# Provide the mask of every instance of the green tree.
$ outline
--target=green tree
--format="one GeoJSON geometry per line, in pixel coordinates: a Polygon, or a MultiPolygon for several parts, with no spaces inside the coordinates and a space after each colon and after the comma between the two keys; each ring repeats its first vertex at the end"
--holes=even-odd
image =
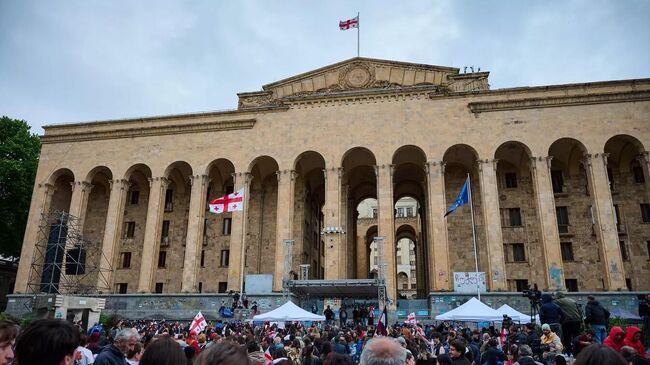
{"type": "Polygon", "coordinates": [[[3,116],[0,120],[0,255],[19,257],[24,233],[25,231],[40,149],[40,141],[38,136],[30,132],[30,127],[25,121],[13,119],[3,116]]]}

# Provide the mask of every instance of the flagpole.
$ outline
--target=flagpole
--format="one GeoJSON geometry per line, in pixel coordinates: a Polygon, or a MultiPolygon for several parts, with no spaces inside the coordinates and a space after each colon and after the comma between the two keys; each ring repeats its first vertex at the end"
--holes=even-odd
{"type": "Polygon", "coordinates": [[[357,57],[360,57],[360,16],[359,18],[360,14],[358,11],[357,20],[357,29],[358,33],[357,44],[357,57]]]}
{"type": "Polygon", "coordinates": [[[478,259],[477,249],[476,242],[476,236],[474,218],[473,208],[473,204],[471,190],[471,184],[470,173],[467,174],[468,188],[468,193],[471,216],[472,230],[473,243],[475,263],[475,268],[477,287],[477,293],[479,301],[481,297],[480,290],[479,276],[478,259]]]}
{"type": "Polygon", "coordinates": [[[245,245],[246,231],[246,221],[247,221],[245,213],[247,211],[248,199],[247,201],[248,194],[249,176],[244,174],[244,187],[243,202],[244,206],[242,210],[242,226],[243,234],[242,232],[241,255],[240,278],[240,295],[243,294],[244,280],[245,261],[246,249],[245,245]]]}

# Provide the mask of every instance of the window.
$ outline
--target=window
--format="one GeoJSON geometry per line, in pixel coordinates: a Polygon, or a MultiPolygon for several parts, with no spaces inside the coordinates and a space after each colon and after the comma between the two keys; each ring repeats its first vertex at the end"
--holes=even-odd
{"type": "Polygon", "coordinates": [[[227,289],[227,282],[219,282],[218,285],[218,293],[226,293],[227,289]]]}
{"type": "Polygon", "coordinates": [[[204,219],[203,230],[204,244],[207,243],[206,241],[208,225],[208,218],[204,219]]]}
{"type": "Polygon", "coordinates": [[[412,261],[409,261],[410,266],[415,266],[415,261],[411,260],[412,261]]]}
{"type": "Polygon", "coordinates": [[[411,289],[417,289],[417,284],[413,283],[411,285],[411,289]]]}
{"type": "Polygon", "coordinates": [[[163,283],[159,282],[157,283],[155,283],[155,293],[163,293],[163,283]]]}
{"type": "Polygon", "coordinates": [[[558,228],[560,234],[569,232],[569,220],[568,211],[567,207],[556,207],[556,212],[558,228]]]}
{"type": "Polygon", "coordinates": [[[168,212],[173,210],[173,190],[171,189],[167,189],[166,192],[165,197],[164,210],[168,212]]]}
{"type": "Polygon", "coordinates": [[[220,262],[220,266],[223,267],[227,267],[229,264],[229,250],[227,249],[223,249],[225,250],[221,250],[220,262]]]}
{"type": "Polygon", "coordinates": [[[119,294],[126,294],[127,292],[128,284],[126,283],[118,283],[114,286],[116,286],[115,292],[119,294]]]}
{"type": "Polygon", "coordinates": [[[609,185],[611,191],[614,191],[614,182],[613,173],[611,168],[607,168],[607,173],[609,185]]]}
{"type": "Polygon", "coordinates": [[[377,208],[372,208],[372,218],[377,218],[378,215],[377,208]]]}
{"type": "Polygon", "coordinates": [[[551,176],[553,192],[556,193],[562,193],[564,184],[562,172],[561,170],[552,170],[551,172],[551,176]]]}
{"type": "Polygon", "coordinates": [[[629,257],[625,241],[619,241],[619,245],[621,254],[621,257],[623,261],[629,261],[629,257]]]}
{"type": "Polygon", "coordinates": [[[230,235],[231,233],[231,228],[232,218],[224,218],[223,221],[223,225],[222,234],[225,235],[230,235]]]}
{"type": "Polygon", "coordinates": [[[416,272],[415,270],[411,270],[411,278],[415,278],[416,276],[416,272]]]}
{"type": "Polygon", "coordinates": [[[577,279],[565,279],[565,286],[568,292],[579,292],[577,279]]]}
{"type": "Polygon", "coordinates": [[[528,287],[528,280],[526,279],[516,279],[515,282],[516,287],[516,291],[520,292],[526,290],[528,287]]]}
{"type": "Polygon", "coordinates": [[[526,261],[525,249],[523,243],[516,243],[511,245],[512,247],[512,255],[513,261],[518,262],[522,262],[526,261]]]}
{"type": "Polygon", "coordinates": [[[644,169],[640,166],[633,166],[632,169],[633,174],[634,178],[634,182],[640,184],[645,183],[645,178],[643,170],[644,169]]]}
{"type": "Polygon", "coordinates": [[[397,258],[396,259],[398,264],[401,264],[402,260],[402,259],[401,255],[397,255],[397,258]]]}
{"type": "Polygon", "coordinates": [[[640,206],[641,212],[642,222],[646,223],[650,223],[650,204],[646,203],[641,203],[640,206]]]}
{"type": "Polygon", "coordinates": [[[574,257],[572,245],[572,242],[562,242],[560,243],[561,247],[561,252],[562,260],[565,261],[574,261],[574,257]]]}
{"type": "Polygon", "coordinates": [[[201,293],[202,293],[203,285],[202,281],[201,283],[200,281],[198,284],[198,292],[201,293]]]}
{"type": "Polygon", "coordinates": [[[131,221],[127,222],[125,222],[125,238],[134,238],[135,228],[135,222],[131,221]]]}
{"type": "Polygon", "coordinates": [[[169,241],[170,221],[168,220],[164,220],[162,224],[161,235],[161,243],[168,243],[169,241]]]}
{"type": "Polygon", "coordinates": [[[633,291],[632,284],[632,282],[630,278],[626,278],[625,280],[627,289],[629,290],[627,291],[633,291]]]}
{"type": "Polygon", "coordinates": [[[518,227],[522,225],[521,215],[520,208],[508,208],[507,210],[509,226],[514,227],[518,227]]]}
{"type": "Polygon", "coordinates": [[[647,250],[649,261],[650,259],[650,240],[648,241],[646,241],[647,250]]]}
{"type": "Polygon", "coordinates": [[[131,191],[131,192],[129,201],[131,205],[137,205],[139,202],[139,192],[140,191],[136,190],[131,191]]]}
{"type": "Polygon", "coordinates": [[[162,250],[159,253],[158,264],[158,268],[165,268],[166,264],[166,251],[162,250]]]}
{"type": "Polygon", "coordinates": [[[401,207],[396,209],[396,217],[404,217],[405,215],[405,208],[401,207]]]}
{"type": "Polygon", "coordinates": [[[619,206],[616,204],[613,205],[614,211],[614,215],[615,223],[618,232],[623,232],[620,217],[620,213],[619,206]]]}
{"type": "Polygon", "coordinates": [[[505,173],[505,184],[506,188],[517,188],[517,177],[516,173],[505,173]]]}
{"type": "Polygon", "coordinates": [[[407,207],[406,210],[406,217],[414,217],[415,215],[413,213],[413,207],[407,207]]]}
{"type": "Polygon", "coordinates": [[[205,250],[202,250],[201,253],[200,263],[200,267],[204,267],[205,261],[205,250]]]}
{"type": "Polygon", "coordinates": [[[121,253],[120,254],[120,264],[121,264],[120,268],[130,268],[131,258],[132,255],[131,252],[123,252],[121,253]]]}
{"type": "Polygon", "coordinates": [[[403,283],[402,287],[403,286],[402,290],[403,289],[408,289],[409,287],[408,283],[403,283]]]}

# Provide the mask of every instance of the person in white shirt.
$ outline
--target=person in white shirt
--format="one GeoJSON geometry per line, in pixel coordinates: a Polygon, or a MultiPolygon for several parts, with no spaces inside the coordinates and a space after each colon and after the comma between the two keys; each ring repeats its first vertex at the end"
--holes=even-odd
{"type": "Polygon", "coordinates": [[[88,342],[88,336],[81,334],[80,339],[80,346],[75,350],[79,353],[76,364],[79,365],[89,365],[94,363],[94,357],[91,350],[89,350],[86,346],[88,342]]]}

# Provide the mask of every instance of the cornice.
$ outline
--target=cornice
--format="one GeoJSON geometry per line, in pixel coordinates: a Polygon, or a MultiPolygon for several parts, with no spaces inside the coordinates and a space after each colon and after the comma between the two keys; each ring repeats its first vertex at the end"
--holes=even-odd
{"type": "Polygon", "coordinates": [[[475,114],[486,112],[527,109],[532,109],[583,105],[626,102],[643,101],[650,100],[650,90],[645,90],[641,91],[637,91],[610,93],[602,93],[582,95],[557,96],[517,99],[515,100],[503,100],[476,102],[469,102],[468,106],[471,112],[475,114]]]}
{"type": "Polygon", "coordinates": [[[41,136],[41,143],[45,144],[52,143],[75,142],[83,141],[141,137],[165,135],[172,135],[194,133],[210,132],[253,128],[257,119],[244,119],[242,120],[232,120],[182,124],[163,126],[154,126],[140,127],[122,128],[104,131],[97,131],[70,133],[41,136]]]}

